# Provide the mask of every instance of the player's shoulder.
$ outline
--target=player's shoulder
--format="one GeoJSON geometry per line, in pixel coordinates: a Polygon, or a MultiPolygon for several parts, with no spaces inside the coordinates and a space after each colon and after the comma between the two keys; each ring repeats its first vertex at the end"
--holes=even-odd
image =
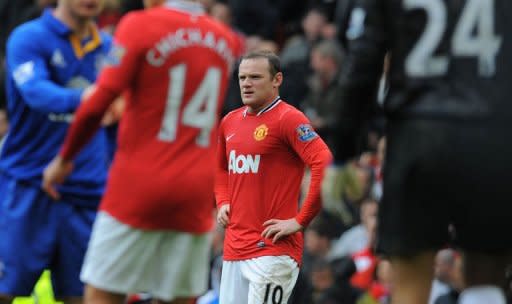
{"type": "Polygon", "coordinates": [[[51,35],[51,32],[47,26],[42,22],[41,18],[36,18],[36,19],[26,22],[18,26],[13,30],[9,36],[7,44],[14,42],[28,42],[32,43],[37,42],[43,40],[47,40],[49,35],[51,35]]]}
{"type": "Polygon", "coordinates": [[[245,115],[246,107],[247,106],[243,106],[229,112],[223,117],[222,121],[227,121],[235,119],[238,119],[244,116],[245,115]]]}
{"type": "Polygon", "coordinates": [[[302,111],[301,111],[295,107],[284,100],[281,100],[279,104],[276,108],[280,120],[286,120],[292,118],[305,118],[305,116],[302,111]]]}
{"type": "Polygon", "coordinates": [[[119,23],[118,27],[121,26],[125,26],[133,24],[142,23],[148,20],[149,18],[147,10],[135,10],[127,13],[122,17],[119,23]]]}

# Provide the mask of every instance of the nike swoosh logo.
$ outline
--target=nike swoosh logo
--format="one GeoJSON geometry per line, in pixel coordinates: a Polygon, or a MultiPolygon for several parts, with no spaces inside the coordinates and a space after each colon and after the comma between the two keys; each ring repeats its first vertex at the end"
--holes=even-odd
{"type": "Polygon", "coordinates": [[[228,141],[236,134],[231,134],[226,137],[226,141],[228,141]]]}

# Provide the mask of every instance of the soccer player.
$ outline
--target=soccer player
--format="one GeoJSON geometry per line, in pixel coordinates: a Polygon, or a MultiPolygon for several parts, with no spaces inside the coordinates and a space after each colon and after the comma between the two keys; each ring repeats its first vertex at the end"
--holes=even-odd
{"type": "Polygon", "coordinates": [[[239,67],[239,81],[242,100],[245,106],[227,114],[221,123],[219,130],[218,161],[215,189],[218,210],[217,221],[226,227],[224,254],[220,292],[220,303],[227,304],[262,303],[286,303],[296,282],[302,257],[303,239],[302,231],[319,211],[321,207],[320,194],[320,185],[325,167],[331,162],[332,155],[324,142],[313,129],[304,114],[288,104],[279,97],[279,87],[283,80],[279,58],[271,52],[254,52],[243,57],[239,67]],[[311,168],[311,182],[309,190],[299,211],[299,198],[300,186],[306,165],[311,168]]]}
{"type": "MultiPolygon", "coordinates": [[[[435,252],[450,241],[449,223],[455,228],[455,243],[464,250],[466,290],[460,295],[459,304],[482,303],[505,304],[505,298],[501,289],[505,281],[505,265],[511,262],[512,242],[512,221],[510,221],[512,189],[509,182],[512,178],[512,144],[508,141],[512,119],[511,87],[512,69],[512,2],[505,0],[427,0],[356,0],[347,34],[349,39],[343,83],[345,92],[343,100],[353,109],[365,104],[376,89],[386,52],[390,52],[389,92],[385,105],[388,120],[387,131],[387,147],[384,172],[384,193],[379,212],[378,250],[391,257],[394,276],[392,301],[397,304],[426,303],[430,290],[435,252]]],[[[354,111],[356,117],[362,113],[354,111]]]]}
{"type": "Polygon", "coordinates": [[[83,285],[78,278],[100,198],[103,192],[108,164],[105,133],[101,130],[77,157],[74,172],[60,188],[61,195],[57,203],[40,190],[43,168],[57,152],[86,88],[95,81],[102,61],[106,56],[111,44],[111,37],[98,31],[93,21],[102,9],[102,0],[59,0],[57,8],[46,10],[42,16],[15,29],[8,39],[6,61],[7,104],[10,126],[0,154],[0,301],[9,302],[12,297],[30,295],[35,284],[45,268],[51,269],[55,296],[67,302],[78,301],[83,293],[83,285]]]}
{"type": "Polygon", "coordinates": [[[86,282],[85,302],[122,303],[124,294],[146,291],[159,300],[174,303],[188,303],[207,290],[210,236],[213,227],[215,158],[217,122],[232,67],[240,51],[239,41],[230,29],[205,14],[201,5],[192,1],[173,1],[149,0],[144,2],[149,9],[127,14],[117,27],[109,63],[100,75],[93,93],[79,109],[60,153],[45,170],[44,189],[53,196],[58,194],[54,185],[61,182],[70,171],[76,154],[95,132],[104,113],[116,96],[123,92],[127,96],[125,109],[120,123],[118,144],[105,192],[95,224],[81,274],[82,281],[86,282]]]}

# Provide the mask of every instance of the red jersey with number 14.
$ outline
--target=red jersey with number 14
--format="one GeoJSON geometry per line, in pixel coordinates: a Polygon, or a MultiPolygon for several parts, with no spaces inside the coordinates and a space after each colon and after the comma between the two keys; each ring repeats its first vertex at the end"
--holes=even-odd
{"type": "Polygon", "coordinates": [[[201,7],[178,1],[169,1],[163,6],[126,15],[117,28],[113,49],[98,82],[98,86],[117,93],[128,91],[127,105],[120,124],[117,150],[110,174],[105,195],[100,208],[126,224],[139,228],[150,229],[170,229],[198,233],[207,231],[212,228],[214,168],[217,123],[228,82],[231,68],[240,52],[239,40],[231,30],[203,13],[201,7]]]}

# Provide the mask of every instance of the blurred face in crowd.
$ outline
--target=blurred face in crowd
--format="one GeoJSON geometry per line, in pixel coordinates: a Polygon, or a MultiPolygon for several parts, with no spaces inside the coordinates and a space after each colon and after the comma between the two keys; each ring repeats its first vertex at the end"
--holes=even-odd
{"type": "Polygon", "coordinates": [[[269,60],[263,57],[256,58],[243,59],[239,67],[239,80],[242,102],[249,107],[250,112],[257,112],[273,101],[278,95],[278,89],[282,82],[282,75],[281,71],[272,76],[269,60]]]}
{"type": "Polygon", "coordinates": [[[311,281],[314,291],[315,291],[319,292],[324,291],[331,287],[334,283],[334,275],[332,271],[329,267],[320,267],[322,268],[313,269],[311,273],[311,281]]]}
{"type": "Polygon", "coordinates": [[[442,282],[450,283],[450,278],[454,269],[455,254],[452,249],[443,249],[438,252],[435,259],[434,268],[435,277],[442,282]]]}
{"type": "Polygon", "coordinates": [[[312,70],[319,75],[321,79],[329,82],[336,72],[337,68],[337,64],[331,57],[327,56],[316,50],[313,50],[311,54],[311,58],[310,58],[312,70]]]}
{"type": "Polygon", "coordinates": [[[103,8],[104,0],[60,0],[58,3],[58,9],[64,9],[65,13],[74,19],[82,20],[86,20],[94,18],[100,14],[103,8]]]}
{"type": "Polygon", "coordinates": [[[321,36],[322,30],[327,23],[327,19],[326,16],[315,10],[310,10],[304,18],[302,22],[302,26],[307,40],[312,41],[317,40],[321,36]]]}

